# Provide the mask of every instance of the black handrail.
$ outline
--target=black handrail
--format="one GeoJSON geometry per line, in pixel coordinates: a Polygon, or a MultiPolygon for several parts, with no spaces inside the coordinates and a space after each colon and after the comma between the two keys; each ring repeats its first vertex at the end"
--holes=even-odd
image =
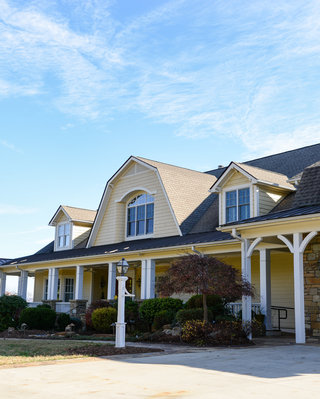
{"type": "Polygon", "coordinates": [[[282,330],[281,329],[281,320],[286,320],[288,315],[288,310],[294,310],[294,308],[281,306],[271,306],[271,310],[277,310],[278,312],[278,331],[282,330]],[[281,312],[284,312],[284,318],[282,315],[281,317],[281,312]]]}

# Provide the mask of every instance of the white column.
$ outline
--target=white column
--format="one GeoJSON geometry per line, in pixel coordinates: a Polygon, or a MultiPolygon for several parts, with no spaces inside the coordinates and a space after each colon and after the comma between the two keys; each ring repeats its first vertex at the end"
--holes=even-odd
{"type": "MultiPolygon", "coordinates": [[[[249,240],[245,239],[244,239],[241,244],[241,269],[242,277],[251,284],[251,257],[248,257],[247,255],[250,244],[249,240]]],[[[242,296],[242,321],[251,323],[251,317],[252,301],[251,296],[242,296]]]]}
{"type": "Polygon", "coordinates": [[[22,298],[26,300],[27,296],[27,288],[28,276],[28,272],[24,270],[21,270],[19,278],[18,287],[18,295],[22,297],[22,298]]]}
{"type": "Polygon", "coordinates": [[[270,260],[270,250],[265,249],[261,249],[260,252],[260,293],[261,311],[265,316],[265,322],[266,330],[272,330],[271,309],[271,283],[270,260]]]}
{"type": "Polygon", "coordinates": [[[300,251],[300,246],[302,242],[302,233],[293,233],[293,243],[294,273],[294,291],[295,313],[295,327],[296,343],[305,343],[305,323],[304,300],[304,288],[303,255],[303,251],[300,251]]]}
{"type": "Polygon", "coordinates": [[[59,268],[52,268],[51,271],[51,290],[50,299],[53,300],[57,300],[58,290],[59,268]]]}
{"type": "Polygon", "coordinates": [[[0,272],[0,280],[1,278],[0,285],[0,296],[1,296],[5,295],[6,283],[6,273],[5,273],[1,271],[0,272]]]}
{"type": "Polygon", "coordinates": [[[141,286],[140,299],[146,299],[146,284],[147,272],[146,274],[147,266],[147,260],[142,260],[141,263],[141,286]]]}
{"type": "Polygon", "coordinates": [[[115,295],[116,281],[116,263],[109,263],[108,266],[108,282],[107,299],[109,300],[113,300],[115,295]]]}
{"type": "Polygon", "coordinates": [[[51,298],[52,292],[52,273],[53,269],[51,268],[49,269],[48,270],[48,285],[47,296],[47,300],[53,299],[51,298]]]}
{"type": "Polygon", "coordinates": [[[146,262],[146,299],[154,298],[155,296],[155,260],[151,259],[147,259],[146,262]]]}
{"type": "Polygon", "coordinates": [[[76,279],[75,296],[75,300],[79,300],[83,299],[83,281],[84,267],[82,266],[76,266],[76,279]]]}

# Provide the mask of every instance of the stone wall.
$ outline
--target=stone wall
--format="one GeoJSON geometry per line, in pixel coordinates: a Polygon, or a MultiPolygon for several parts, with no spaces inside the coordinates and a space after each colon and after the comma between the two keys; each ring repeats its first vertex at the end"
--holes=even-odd
{"type": "Polygon", "coordinates": [[[320,337],[320,235],[318,234],[307,247],[304,253],[304,267],[305,301],[305,318],[307,335],[316,337],[320,337]]]}

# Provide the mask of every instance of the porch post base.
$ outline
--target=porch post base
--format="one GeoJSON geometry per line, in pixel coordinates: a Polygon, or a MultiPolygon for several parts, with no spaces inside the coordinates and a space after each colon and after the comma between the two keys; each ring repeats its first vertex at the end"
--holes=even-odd
{"type": "Polygon", "coordinates": [[[115,347],[120,348],[126,347],[125,346],[125,339],[126,323],[118,323],[117,321],[116,326],[116,340],[115,347]]]}
{"type": "Polygon", "coordinates": [[[84,316],[86,312],[86,306],[88,301],[83,299],[79,300],[70,300],[70,311],[71,315],[75,316],[80,318],[84,316]]]}
{"type": "Polygon", "coordinates": [[[56,311],[56,303],[59,302],[63,302],[60,300],[42,300],[42,303],[50,306],[52,310],[56,311]]]}

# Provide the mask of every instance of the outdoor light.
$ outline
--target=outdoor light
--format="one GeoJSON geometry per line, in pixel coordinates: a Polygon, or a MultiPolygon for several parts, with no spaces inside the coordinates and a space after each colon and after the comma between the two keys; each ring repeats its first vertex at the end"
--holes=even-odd
{"type": "Polygon", "coordinates": [[[126,328],[125,317],[125,297],[135,297],[127,291],[126,286],[126,282],[128,279],[128,277],[124,275],[127,273],[129,266],[128,262],[123,258],[117,265],[118,272],[120,275],[116,277],[118,281],[118,310],[116,326],[116,340],[115,345],[117,348],[121,348],[125,347],[125,332],[126,328]]]}
{"type": "Polygon", "coordinates": [[[128,262],[124,259],[126,258],[122,258],[122,260],[117,264],[117,268],[118,272],[121,276],[123,276],[127,273],[129,266],[128,262]]]}

